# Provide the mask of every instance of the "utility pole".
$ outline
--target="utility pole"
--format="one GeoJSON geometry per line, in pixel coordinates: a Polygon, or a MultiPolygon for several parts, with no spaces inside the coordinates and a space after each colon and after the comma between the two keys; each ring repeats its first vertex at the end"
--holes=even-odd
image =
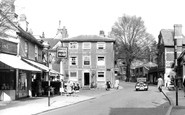
{"type": "MultiPolygon", "coordinates": [[[[178,69],[177,68],[177,40],[178,39],[174,38],[174,68],[178,69]]],[[[178,81],[177,70],[176,73],[175,79],[176,93],[176,106],[178,106],[178,81]]]]}

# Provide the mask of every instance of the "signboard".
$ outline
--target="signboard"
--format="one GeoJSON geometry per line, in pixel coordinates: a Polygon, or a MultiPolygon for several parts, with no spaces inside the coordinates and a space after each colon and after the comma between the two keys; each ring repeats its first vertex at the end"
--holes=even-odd
{"type": "Polygon", "coordinates": [[[57,58],[66,59],[68,54],[68,50],[67,47],[59,47],[57,50],[57,58]]]}
{"type": "Polygon", "coordinates": [[[0,52],[12,54],[17,54],[17,43],[16,43],[2,39],[0,39],[0,52]]]}

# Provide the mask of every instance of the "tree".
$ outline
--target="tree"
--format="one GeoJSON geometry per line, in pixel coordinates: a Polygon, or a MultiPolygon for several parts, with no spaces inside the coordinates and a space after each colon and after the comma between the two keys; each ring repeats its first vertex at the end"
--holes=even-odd
{"type": "Polygon", "coordinates": [[[14,21],[17,16],[14,12],[15,10],[14,1],[16,0],[2,0],[0,4],[0,36],[3,37],[11,36],[7,33],[5,32],[12,30],[16,30],[14,25],[14,21]]]}
{"type": "Polygon", "coordinates": [[[120,57],[120,55],[124,55],[125,59],[126,57],[127,65],[126,71],[127,81],[130,77],[130,68],[131,62],[135,59],[145,59],[146,57],[147,52],[148,48],[152,48],[151,47],[155,41],[154,37],[150,34],[146,32],[146,29],[144,25],[144,22],[141,17],[140,17],[124,15],[121,17],[119,17],[117,23],[116,21],[113,27],[112,26],[112,30],[110,33],[111,37],[117,38],[116,39],[116,57],[120,57]]]}

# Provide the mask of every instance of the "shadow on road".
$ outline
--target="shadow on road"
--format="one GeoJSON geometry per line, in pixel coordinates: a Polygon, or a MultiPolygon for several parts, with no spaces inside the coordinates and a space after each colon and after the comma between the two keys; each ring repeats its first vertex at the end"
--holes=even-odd
{"type": "Polygon", "coordinates": [[[169,104],[167,103],[163,104],[162,105],[155,108],[111,108],[110,110],[110,114],[108,115],[165,115],[169,107],[169,104]]]}

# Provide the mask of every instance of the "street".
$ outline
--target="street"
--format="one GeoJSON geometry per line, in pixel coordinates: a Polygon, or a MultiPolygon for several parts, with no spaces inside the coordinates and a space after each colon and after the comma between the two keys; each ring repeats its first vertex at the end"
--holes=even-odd
{"type": "Polygon", "coordinates": [[[163,94],[158,91],[156,87],[157,86],[150,86],[148,91],[135,91],[135,83],[131,83],[123,82],[123,88],[113,93],[107,95],[101,96],[97,98],[82,102],[69,106],[68,106],[53,110],[42,113],[40,115],[67,115],[164,115],[168,109],[169,105],[163,94]]]}

